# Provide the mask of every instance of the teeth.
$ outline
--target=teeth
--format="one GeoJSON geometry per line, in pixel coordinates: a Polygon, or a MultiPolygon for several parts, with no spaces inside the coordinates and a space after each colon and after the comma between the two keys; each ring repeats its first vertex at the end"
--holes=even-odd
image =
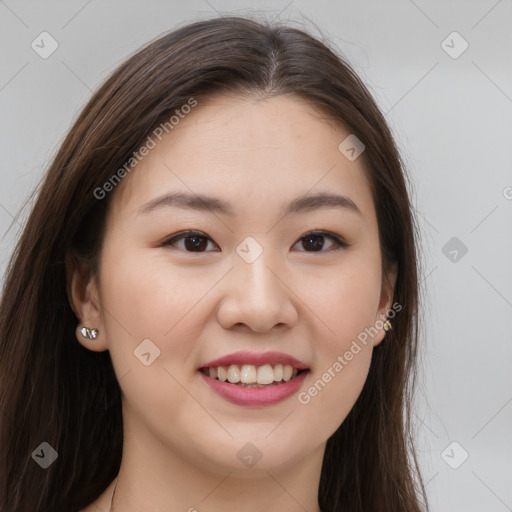
{"type": "Polygon", "coordinates": [[[277,381],[281,381],[283,378],[283,365],[279,364],[274,366],[274,380],[277,381]]]}
{"type": "Polygon", "coordinates": [[[236,365],[230,365],[227,372],[227,378],[230,383],[236,383],[240,382],[240,368],[236,365]]]}
{"type": "Polygon", "coordinates": [[[217,376],[219,381],[225,382],[227,379],[227,371],[224,367],[220,366],[217,369],[217,376]]]}
{"type": "Polygon", "coordinates": [[[257,366],[246,364],[241,366],[232,364],[228,367],[222,366],[205,369],[206,374],[215,379],[216,378],[220,381],[224,382],[228,381],[233,384],[248,385],[247,387],[255,387],[257,385],[269,385],[274,382],[289,381],[297,376],[299,370],[289,365],[277,364],[273,366],[268,364],[257,366]],[[253,383],[255,386],[251,386],[253,383]]]}
{"type": "Polygon", "coordinates": [[[241,369],[241,379],[240,379],[242,383],[255,383],[257,380],[257,371],[255,366],[251,365],[243,365],[241,369]]]}
{"type": "Polygon", "coordinates": [[[257,373],[257,383],[260,384],[271,384],[274,380],[274,372],[272,366],[268,364],[259,367],[257,373]]]}

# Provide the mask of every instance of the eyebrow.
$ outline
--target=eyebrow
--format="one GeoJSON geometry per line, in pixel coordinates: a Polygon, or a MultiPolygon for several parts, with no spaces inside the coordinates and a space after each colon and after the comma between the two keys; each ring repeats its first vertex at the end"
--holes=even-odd
{"type": "MultiPolygon", "coordinates": [[[[175,208],[190,209],[198,211],[206,211],[233,216],[234,212],[231,204],[223,200],[213,197],[205,195],[177,192],[175,193],[165,194],[150,201],[138,209],[139,214],[146,214],[160,209],[175,208]]],[[[329,193],[318,193],[313,195],[306,195],[295,199],[286,205],[283,215],[298,213],[305,213],[310,211],[319,209],[340,207],[346,209],[355,213],[362,217],[362,213],[353,200],[346,196],[329,193]]]]}

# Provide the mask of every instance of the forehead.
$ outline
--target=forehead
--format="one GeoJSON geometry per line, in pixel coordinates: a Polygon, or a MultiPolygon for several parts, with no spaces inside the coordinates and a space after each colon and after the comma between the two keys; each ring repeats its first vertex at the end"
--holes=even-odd
{"type": "Polygon", "coordinates": [[[287,95],[264,99],[227,95],[222,95],[200,102],[186,115],[182,115],[169,132],[159,140],[153,135],[156,144],[120,184],[113,200],[117,208],[133,212],[146,202],[165,192],[182,192],[219,197],[232,204],[237,214],[249,211],[253,203],[271,209],[305,194],[333,192],[351,197],[368,220],[375,214],[369,185],[361,157],[351,162],[338,150],[338,146],[351,132],[342,124],[333,122],[307,102],[297,96],[287,95]]]}

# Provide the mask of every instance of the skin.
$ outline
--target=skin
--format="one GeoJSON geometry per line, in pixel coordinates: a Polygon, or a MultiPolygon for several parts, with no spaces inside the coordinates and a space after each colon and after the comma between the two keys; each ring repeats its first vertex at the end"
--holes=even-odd
{"type": "MultiPolygon", "coordinates": [[[[382,328],[341,371],[307,404],[300,404],[297,394],[273,406],[245,407],[229,403],[212,391],[198,374],[198,368],[208,361],[241,350],[260,352],[271,350],[287,353],[309,365],[310,372],[300,391],[308,390],[350,347],[358,334],[385,317],[392,305],[396,268],[383,276],[376,213],[361,158],[349,162],[337,147],[351,131],[327,121],[304,100],[290,95],[270,99],[218,96],[196,106],[116,188],[110,204],[98,275],[89,277],[77,267],[71,279],[71,302],[82,326],[95,327],[100,331],[96,341],[85,340],[77,331],[77,340],[91,351],[109,350],[123,395],[124,447],[113,510],[134,511],[180,510],[268,512],[281,511],[319,511],[317,495],[325,444],[355,404],[367,376],[373,349],[385,336],[382,328]],[[169,191],[211,195],[231,203],[234,216],[169,206],[141,215],[140,207],[169,191]],[[282,208],[294,198],[324,192],[346,195],[358,206],[361,215],[339,205],[283,216],[282,208]],[[162,246],[162,241],[185,229],[200,230],[212,240],[202,252],[187,252],[184,239],[171,246],[162,246]],[[321,251],[313,251],[301,238],[312,230],[332,231],[351,246],[340,249],[327,237],[321,251]],[[160,349],[160,355],[147,367],[133,355],[137,346],[148,337],[160,349]],[[235,249],[249,235],[263,247],[263,253],[252,263],[245,262],[235,249]],[[245,467],[236,454],[248,442],[256,446],[262,458],[252,467],[245,467]]],[[[86,511],[109,511],[114,482],[86,511]]]]}

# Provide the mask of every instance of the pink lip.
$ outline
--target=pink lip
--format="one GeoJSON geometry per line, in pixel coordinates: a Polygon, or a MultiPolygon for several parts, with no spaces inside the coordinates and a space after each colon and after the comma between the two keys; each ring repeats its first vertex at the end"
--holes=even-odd
{"type": "Polygon", "coordinates": [[[240,365],[247,364],[258,366],[269,364],[273,365],[280,364],[289,365],[300,370],[308,369],[308,366],[304,363],[284,353],[277,352],[251,353],[253,352],[241,351],[211,361],[202,365],[201,368],[209,367],[228,366],[232,364],[240,365]]]}
{"type": "Polygon", "coordinates": [[[234,404],[244,406],[265,406],[275,404],[289,397],[297,392],[301,386],[309,371],[304,371],[293,379],[289,381],[263,388],[246,388],[232,384],[228,382],[222,382],[212,378],[200,372],[198,372],[205,381],[210,387],[214,391],[226,400],[234,404]]]}

